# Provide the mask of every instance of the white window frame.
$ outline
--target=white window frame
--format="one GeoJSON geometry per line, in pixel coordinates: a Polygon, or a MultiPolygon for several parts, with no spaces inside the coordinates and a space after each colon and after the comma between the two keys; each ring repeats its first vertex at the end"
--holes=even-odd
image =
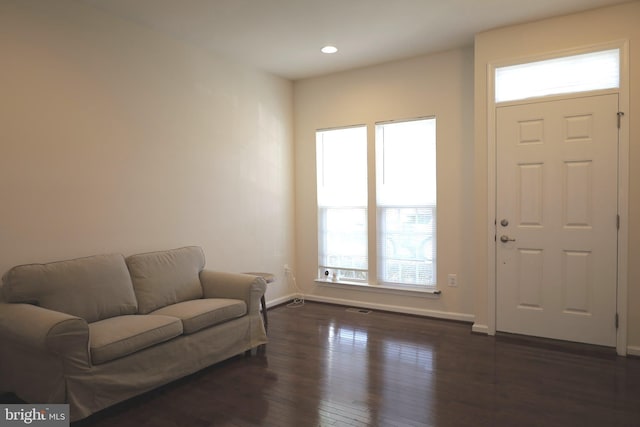
{"type": "MultiPolygon", "coordinates": [[[[323,220],[322,211],[323,207],[318,204],[318,269],[316,282],[323,285],[343,288],[347,286],[357,290],[373,290],[385,293],[398,293],[402,294],[411,293],[417,296],[437,296],[441,293],[437,286],[436,246],[436,214],[435,203],[429,206],[419,206],[423,208],[432,209],[433,225],[433,283],[422,284],[384,283],[378,280],[378,253],[379,249],[377,246],[380,208],[375,206],[376,180],[376,168],[371,166],[376,162],[369,160],[368,167],[369,196],[367,209],[370,220],[367,222],[370,226],[368,233],[369,242],[368,247],[368,264],[366,280],[362,280],[340,277],[340,271],[321,262],[321,234],[320,229],[323,220]],[[370,209],[373,202],[375,209],[370,209]]],[[[378,122],[371,127],[389,123],[422,120],[436,120],[436,116],[429,116],[403,120],[378,122]]],[[[367,157],[375,156],[375,145],[367,141],[367,157]]],[[[318,142],[317,136],[319,132],[351,128],[355,126],[320,129],[316,130],[316,145],[318,142]]],[[[372,132],[367,132],[368,139],[372,136],[372,132]]],[[[316,146],[316,155],[320,156],[317,145],[316,146]]],[[[320,161],[317,157],[315,164],[319,165],[320,161]]]]}

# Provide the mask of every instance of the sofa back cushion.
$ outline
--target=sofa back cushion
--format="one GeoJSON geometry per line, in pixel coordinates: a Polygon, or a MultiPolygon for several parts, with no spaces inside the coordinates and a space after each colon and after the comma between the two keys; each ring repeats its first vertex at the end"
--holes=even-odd
{"type": "Polygon", "coordinates": [[[203,270],[205,263],[204,254],[200,247],[193,246],[170,250],[133,255],[125,259],[130,272],[136,297],[138,302],[138,313],[145,314],[168,305],[184,301],[202,298],[203,292],[199,278],[199,274],[203,270]]]}
{"type": "Polygon", "coordinates": [[[137,303],[124,257],[120,254],[108,254],[44,264],[30,264],[13,267],[3,277],[3,297],[9,303],[28,303],[83,318],[89,323],[120,315],[133,314],[137,312],[137,303]]]}

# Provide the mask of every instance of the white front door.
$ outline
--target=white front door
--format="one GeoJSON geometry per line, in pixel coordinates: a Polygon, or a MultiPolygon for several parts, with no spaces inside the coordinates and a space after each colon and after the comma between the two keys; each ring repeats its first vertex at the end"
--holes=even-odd
{"type": "Polygon", "coordinates": [[[616,345],[617,230],[618,94],[611,94],[497,107],[497,187],[496,226],[497,297],[496,327],[500,331],[609,346],[616,345]]]}

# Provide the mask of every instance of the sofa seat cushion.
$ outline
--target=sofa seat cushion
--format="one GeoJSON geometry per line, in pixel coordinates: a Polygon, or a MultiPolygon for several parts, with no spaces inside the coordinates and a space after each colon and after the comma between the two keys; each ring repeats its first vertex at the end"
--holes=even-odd
{"type": "Polygon", "coordinates": [[[170,316],[178,318],[182,320],[184,334],[191,334],[207,327],[215,325],[236,318],[244,316],[247,312],[247,307],[244,301],[235,299],[211,298],[187,301],[171,305],[155,311],[151,314],[170,316]]]}
{"type": "Polygon", "coordinates": [[[158,315],[127,315],[110,318],[89,324],[91,360],[95,364],[101,364],[130,354],[181,335],[183,331],[180,318],[158,315]]]}

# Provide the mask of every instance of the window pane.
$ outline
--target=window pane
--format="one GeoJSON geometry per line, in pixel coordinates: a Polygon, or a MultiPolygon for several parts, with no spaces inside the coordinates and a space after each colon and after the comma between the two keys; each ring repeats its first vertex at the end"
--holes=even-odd
{"type": "Polygon", "coordinates": [[[436,198],[436,158],[435,154],[436,138],[436,126],[435,119],[425,119],[412,121],[381,124],[376,125],[376,149],[377,205],[434,205],[436,198]]]}
{"type": "Polygon", "coordinates": [[[380,283],[416,285],[435,285],[436,279],[435,261],[436,257],[435,221],[436,205],[436,127],[435,118],[404,122],[379,124],[376,127],[376,168],[378,231],[378,279],[380,283]]]}
{"type": "Polygon", "coordinates": [[[495,102],[502,102],[558,94],[571,93],[604,89],[618,88],[620,83],[620,53],[618,48],[604,51],[594,52],[504,67],[497,68],[495,72],[495,102]]]}
{"type": "Polygon", "coordinates": [[[340,279],[367,281],[368,256],[367,223],[367,157],[366,126],[349,128],[320,131],[316,133],[318,211],[319,273],[323,276],[324,270],[330,270],[330,274],[336,273],[340,279]]]}
{"type": "Polygon", "coordinates": [[[434,256],[435,252],[435,207],[412,207],[396,208],[380,207],[378,212],[380,219],[380,234],[383,239],[380,246],[381,271],[380,278],[382,282],[418,285],[431,285],[435,284],[434,256]]]}
{"type": "Polygon", "coordinates": [[[318,204],[322,206],[367,206],[367,161],[366,126],[350,128],[318,131],[316,135],[318,204]]]}
{"type": "Polygon", "coordinates": [[[319,246],[319,264],[321,268],[331,270],[331,273],[337,272],[340,279],[367,280],[366,272],[359,271],[368,269],[367,242],[367,208],[319,208],[319,214],[323,240],[319,246]]]}

